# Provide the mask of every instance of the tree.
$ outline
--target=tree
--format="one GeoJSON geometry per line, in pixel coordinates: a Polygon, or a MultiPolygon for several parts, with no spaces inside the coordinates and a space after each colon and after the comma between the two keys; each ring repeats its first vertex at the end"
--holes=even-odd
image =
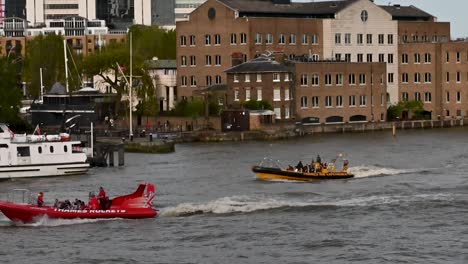
{"type": "MultiPolygon", "coordinates": [[[[128,34],[126,43],[112,43],[101,50],[84,58],[83,67],[83,72],[89,76],[98,75],[116,91],[119,103],[122,95],[126,91],[127,84],[117,67],[117,63],[124,69],[124,73],[128,76],[130,65],[130,38],[128,34]]],[[[156,56],[162,59],[175,59],[176,36],[174,31],[165,31],[155,26],[133,26],[129,29],[132,34],[133,44],[133,74],[145,79],[147,74],[143,62],[156,56]]]]}
{"type": "Polygon", "coordinates": [[[21,103],[21,91],[17,87],[16,74],[20,65],[13,63],[9,59],[5,58],[0,58],[0,100],[0,121],[8,123],[14,126],[23,123],[18,114],[21,103]]]}
{"type": "MultiPolygon", "coordinates": [[[[23,70],[23,77],[25,81],[29,83],[29,93],[34,99],[40,96],[40,68],[43,68],[43,84],[46,88],[50,87],[56,82],[61,82],[65,87],[65,72],[64,49],[63,37],[55,34],[51,34],[46,36],[42,35],[37,36],[26,44],[26,53],[23,70]]],[[[79,64],[81,57],[70,51],[68,46],[68,54],[69,82],[69,86],[71,91],[79,89],[81,81],[80,72],[73,71],[73,60],[79,64]]]]}
{"type": "Polygon", "coordinates": [[[403,112],[407,112],[409,118],[414,119],[423,119],[424,117],[424,105],[421,101],[417,101],[413,100],[414,101],[402,101],[395,105],[390,106],[387,110],[387,116],[388,120],[394,120],[398,118],[402,118],[402,116],[403,112]]]}

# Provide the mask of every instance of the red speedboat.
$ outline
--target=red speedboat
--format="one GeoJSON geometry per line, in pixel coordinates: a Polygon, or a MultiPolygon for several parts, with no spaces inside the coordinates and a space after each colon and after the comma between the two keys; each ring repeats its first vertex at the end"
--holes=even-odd
{"type": "Polygon", "coordinates": [[[0,201],[0,211],[8,218],[13,221],[28,223],[29,222],[34,222],[44,216],[53,219],[102,219],[117,218],[134,219],[151,218],[157,216],[157,210],[152,208],[152,201],[155,195],[153,184],[140,184],[135,192],[131,194],[116,197],[112,199],[109,207],[104,210],[99,209],[97,210],[86,209],[80,210],[54,208],[50,206],[42,206],[40,207],[29,202],[24,202],[25,197],[31,197],[24,194],[28,190],[20,190],[22,193],[23,201],[19,203],[8,201],[0,201]]]}

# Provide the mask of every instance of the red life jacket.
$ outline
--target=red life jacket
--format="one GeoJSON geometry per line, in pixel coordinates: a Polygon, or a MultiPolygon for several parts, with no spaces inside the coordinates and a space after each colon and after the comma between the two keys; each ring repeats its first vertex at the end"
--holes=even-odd
{"type": "Polygon", "coordinates": [[[100,189],[98,196],[99,199],[105,199],[106,198],[106,194],[104,190],[105,189],[100,189]]]}
{"type": "Polygon", "coordinates": [[[100,209],[99,208],[99,202],[96,197],[91,197],[89,201],[89,209],[94,210],[100,209]]]}

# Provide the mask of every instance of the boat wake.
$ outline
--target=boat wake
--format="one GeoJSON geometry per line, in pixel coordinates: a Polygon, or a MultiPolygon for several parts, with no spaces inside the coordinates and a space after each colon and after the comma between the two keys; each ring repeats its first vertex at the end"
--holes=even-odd
{"type": "Polygon", "coordinates": [[[393,205],[402,206],[420,202],[435,201],[453,201],[457,195],[441,193],[435,194],[426,194],[391,196],[371,196],[346,199],[326,200],[322,198],[314,200],[293,200],[285,198],[272,198],[255,196],[251,197],[247,196],[237,196],[225,197],[204,203],[183,203],[173,207],[163,208],[160,212],[160,217],[182,217],[203,214],[220,214],[243,213],[250,213],[258,211],[262,211],[278,209],[289,209],[300,208],[302,211],[305,208],[316,208],[363,207],[367,207],[383,205],[393,205]]]}
{"type": "Polygon", "coordinates": [[[373,177],[380,176],[396,175],[412,173],[424,172],[428,170],[429,169],[400,169],[388,168],[373,166],[369,166],[361,165],[363,166],[358,166],[352,167],[348,170],[352,173],[354,173],[356,179],[357,178],[373,177]]]}
{"type": "Polygon", "coordinates": [[[122,218],[104,219],[51,219],[46,216],[40,217],[37,221],[33,223],[29,223],[13,222],[8,219],[2,215],[0,218],[0,227],[4,226],[31,227],[54,227],[72,225],[83,224],[94,223],[104,221],[110,221],[120,219],[122,218]]]}

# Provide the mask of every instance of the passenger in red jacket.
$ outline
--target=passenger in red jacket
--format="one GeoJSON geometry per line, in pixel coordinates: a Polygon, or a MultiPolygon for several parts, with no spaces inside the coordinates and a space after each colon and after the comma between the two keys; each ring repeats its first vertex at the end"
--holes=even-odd
{"type": "Polygon", "coordinates": [[[98,199],[96,198],[94,194],[92,195],[91,196],[89,202],[89,209],[92,210],[98,210],[100,208],[98,199]]]}
{"type": "Polygon", "coordinates": [[[37,205],[38,207],[42,207],[44,203],[43,196],[43,192],[39,192],[37,199],[37,205]]]}
{"type": "Polygon", "coordinates": [[[98,199],[105,199],[106,197],[106,193],[104,189],[102,188],[104,187],[100,187],[99,190],[98,199]]]}

